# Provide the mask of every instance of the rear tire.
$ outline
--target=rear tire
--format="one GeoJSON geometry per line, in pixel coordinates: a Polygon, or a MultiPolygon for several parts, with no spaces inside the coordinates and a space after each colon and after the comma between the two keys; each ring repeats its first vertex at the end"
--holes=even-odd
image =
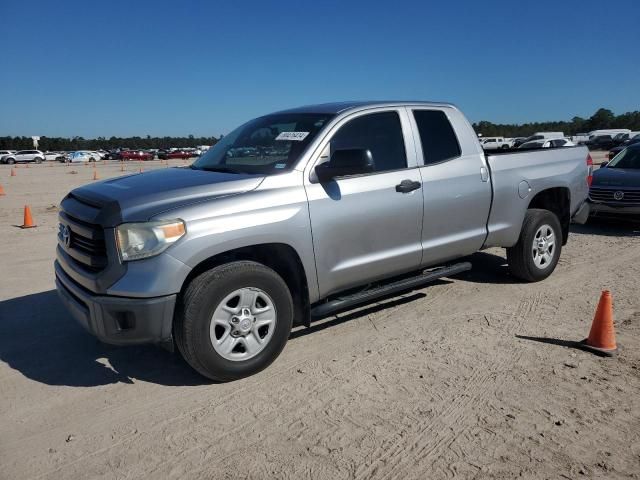
{"type": "Polygon", "coordinates": [[[41,164],[43,160],[41,159],[43,158],[38,157],[37,156],[34,160],[36,164],[41,164]]]}
{"type": "Polygon", "coordinates": [[[287,341],[292,327],[294,311],[291,295],[284,280],[273,270],[261,264],[250,261],[237,261],[214,268],[201,274],[192,280],[183,293],[177,306],[174,324],[174,336],[179,350],[187,363],[204,376],[215,381],[225,382],[249,376],[266,368],[279,356],[287,341]],[[259,303],[259,294],[263,296],[272,307],[273,323],[268,326],[264,336],[259,338],[263,343],[257,342],[261,320],[259,311],[265,309],[259,303]],[[261,292],[247,305],[243,305],[240,297],[234,307],[232,296],[238,291],[261,292]],[[220,344],[226,337],[235,346],[224,355],[220,344]],[[244,334],[238,330],[247,318],[253,319],[253,325],[249,324],[250,331],[244,334]],[[235,309],[242,313],[230,314],[230,321],[221,328],[217,324],[226,322],[225,312],[235,309]]]}
{"type": "Polygon", "coordinates": [[[562,246],[562,231],[559,219],[550,211],[542,209],[529,209],[526,213],[518,242],[513,247],[507,248],[507,259],[510,272],[516,277],[527,282],[536,282],[547,278],[554,270],[560,257],[562,246]],[[553,245],[551,246],[551,238],[553,238],[553,245]]]}

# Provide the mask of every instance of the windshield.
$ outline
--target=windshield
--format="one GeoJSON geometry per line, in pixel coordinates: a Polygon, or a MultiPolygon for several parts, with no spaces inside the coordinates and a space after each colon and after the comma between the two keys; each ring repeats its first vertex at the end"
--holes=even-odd
{"type": "Polygon", "coordinates": [[[290,169],[323,127],[334,116],[328,114],[292,113],[269,115],[255,119],[241,126],[223,138],[197,160],[191,167],[195,169],[236,173],[254,173],[264,175],[279,173],[290,169]]]}
{"type": "Polygon", "coordinates": [[[626,148],[613,158],[611,162],[607,166],[607,168],[640,169],[640,148],[626,148]]]}

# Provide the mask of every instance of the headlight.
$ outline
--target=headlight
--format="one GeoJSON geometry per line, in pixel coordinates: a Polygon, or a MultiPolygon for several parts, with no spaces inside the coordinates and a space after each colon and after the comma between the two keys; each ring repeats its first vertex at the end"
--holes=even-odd
{"type": "Polygon", "coordinates": [[[123,261],[129,261],[141,259],[157,255],[162,252],[186,234],[185,223],[181,220],[171,220],[169,221],[164,221],[137,223],[128,223],[118,226],[116,230],[117,234],[117,242],[120,255],[123,261]]]}

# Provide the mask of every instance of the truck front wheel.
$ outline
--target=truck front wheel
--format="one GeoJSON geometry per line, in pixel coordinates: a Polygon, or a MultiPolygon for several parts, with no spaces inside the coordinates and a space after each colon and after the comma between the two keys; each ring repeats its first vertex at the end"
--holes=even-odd
{"type": "Polygon", "coordinates": [[[507,258],[510,272],[516,277],[527,282],[535,282],[547,278],[554,270],[558,262],[562,247],[562,230],[557,216],[548,210],[540,209],[529,209],[526,213],[519,239],[516,245],[507,249],[507,258]]]}
{"type": "Polygon", "coordinates": [[[219,266],[203,273],[192,280],[181,297],[176,313],[174,325],[174,334],[178,348],[185,359],[196,371],[215,381],[230,381],[254,374],[269,366],[279,355],[287,342],[292,326],[294,308],[291,295],[284,280],[273,270],[261,264],[250,261],[238,261],[219,266]]]}

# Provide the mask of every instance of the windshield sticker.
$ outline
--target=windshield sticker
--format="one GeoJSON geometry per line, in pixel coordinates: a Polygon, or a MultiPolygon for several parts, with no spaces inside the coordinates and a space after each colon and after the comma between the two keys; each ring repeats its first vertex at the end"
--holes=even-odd
{"type": "Polygon", "coordinates": [[[286,167],[286,163],[277,163],[279,164],[275,164],[274,168],[278,169],[282,169],[286,167]]]}
{"type": "Polygon", "coordinates": [[[303,141],[307,136],[310,132],[282,132],[274,139],[280,141],[303,141]]]}

